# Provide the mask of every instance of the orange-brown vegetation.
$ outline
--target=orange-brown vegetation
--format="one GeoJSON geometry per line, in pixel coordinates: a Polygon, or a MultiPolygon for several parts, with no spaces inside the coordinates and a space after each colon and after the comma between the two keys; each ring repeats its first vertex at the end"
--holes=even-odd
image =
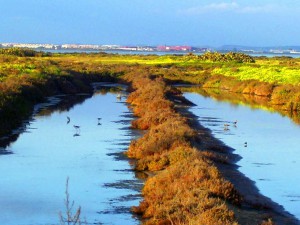
{"type": "Polygon", "coordinates": [[[133,126],[139,128],[148,129],[147,133],[139,139],[132,142],[127,153],[129,157],[137,159],[136,166],[137,170],[155,171],[155,175],[147,179],[143,191],[144,198],[138,207],[133,207],[133,211],[142,215],[145,220],[143,224],[233,224],[237,223],[233,212],[228,208],[227,203],[237,206],[241,203],[241,198],[231,183],[225,180],[209,158],[207,152],[196,149],[192,146],[192,142],[197,138],[196,133],[188,124],[187,119],[177,113],[172,102],[166,98],[172,93],[176,93],[170,87],[166,86],[162,78],[148,75],[145,71],[135,71],[128,74],[123,78],[132,83],[134,90],[128,98],[128,102],[132,104],[134,113],[140,118],[133,122],[133,126]]]}
{"type": "MultiPolygon", "coordinates": [[[[243,209],[238,208],[242,198],[231,183],[224,179],[214,163],[229,163],[226,153],[221,150],[212,151],[198,149],[193,145],[199,141],[198,133],[188,125],[188,119],[179,114],[169,98],[180,93],[166,85],[165,81],[176,83],[193,83],[214,90],[227,90],[232,98],[237,99],[233,92],[244,94],[247,100],[252,102],[255,96],[265,96],[264,100],[259,100],[258,104],[272,104],[293,114],[300,110],[300,89],[297,85],[271,83],[254,80],[242,80],[232,77],[213,74],[214,69],[229,67],[229,72],[238,73],[243,61],[251,59],[242,55],[230,54],[226,56],[218,54],[211,55],[207,58],[199,59],[193,55],[187,56],[128,56],[103,54],[53,55],[13,49],[0,52],[0,126],[0,135],[12,129],[21,118],[30,113],[34,103],[41,101],[43,97],[58,93],[65,93],[72,94],[80,92],[91,92],[90,82],[104,81],[120,81],[120,77],[127,82],[131,82],[133,91],[127,100],[133,107],[133,111],[139,118],[132,122],[132,127],[147,130],[146,134],[138,140],[132,142],[126,155],[136,159],[136,169],[142,171],[151,171],[154,175],[147,179],[143,192],[144,198],[138,207],[133,207],[133,211],[143,216],[145,224],[202,224],[206,225],[231,224],[236,224],[238,215],[234,215],[233,211],[238,212],[243,209]]],[[[298,63],[289,59],[284,64],[294,67],[298,63]]],[[[260,66],[252,62],[247,66],[255,68],[260,66]]],[[[267,220],[262,224],[273,224],[266,216],[267,220]]],[[[252,220],[252,215],[244,221],[252,220]]]]}

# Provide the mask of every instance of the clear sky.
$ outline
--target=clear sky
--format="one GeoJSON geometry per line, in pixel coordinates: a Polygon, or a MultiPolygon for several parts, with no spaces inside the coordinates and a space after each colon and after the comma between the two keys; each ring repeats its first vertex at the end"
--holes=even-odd
{"type": "Polygon", "coordinates": [[[132,44],[145,45],[157,45],[161,44],[174,45],[186,45],[201,46],[208,45],[217,47],[222,45],[231,44],[257,46],[292,45],[300,45],[300,0],[214,0],[210,1],[206,0],[0,0],[0,42],[45,43],[64,44],[62,43],[113,44],[128,45],[132,44]]]}

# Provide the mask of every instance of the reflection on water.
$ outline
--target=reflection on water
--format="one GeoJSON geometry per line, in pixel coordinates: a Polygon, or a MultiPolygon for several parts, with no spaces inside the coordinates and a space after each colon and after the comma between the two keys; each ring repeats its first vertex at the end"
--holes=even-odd
{"type": "Polygon", "coordinates": [[[193,93],[185,93],[185,97],[197,105],[191,108],[191,112],[198,116],[201,124],[210,129],[215,137],[222,140],[225,144],[235,149],[235,153],[240,155],[242,159],[236,163],[240,166],[239,170],[252,180],[255,181],[257,186],[263,195],[267,196],[276,202],[284,206],[285,209],[300,219],[300,181],[297,179],[300,173],[300,151],[299,147],[300,127],[288,118],[277,113],[250,107],[238,104],[232,104],[228,102],[219,101],[193,93]],[[237,120],[236,125],[233,123],[237,120]]]}
{"type": "Polygon", "coordinates": [[[59,224],[58,211],[64,212],[64,197],[66,178],[70,177],[69,186],[70,198],[75,201],[75,209],[79,204],[82,208],[82,217],[86,219],[89,224],[139,224],[138,220],[130,214],[130,207],[139,203],[142,180],[137,179],[123,153],[131,141],[137,134],[129,129],[132,116],[123,100],[115,98],[118,92],[109,93],[102,90],[92,96],[81,95],[76,97],[77,105],[70,104],[69,96],[59,96],[57,102],[61,107],[57,107],[58,104],[39,107],[38,112],[27,126],[26,132],[22,133],[16,142],[12,143],[2,150],[13,154],[0,155],[0,167],[3,172],[0,178],[0,224],[12,225],[47,224],[59,224]],[[98,118],[102,118],[100,126],[98,118]]]}
{"type": "Polygon", "coordinates": [[[244,105],[250,108],[254,109],[258,109],[265,110],[271,112],[276,112],[284,116],[287,116],[291,118],[295,123],[300,124],[300,113],[287,111],[280,105],[274,105],[270,104],[270,99],[269,97],[265,97],[254,95],[235,93],[224,90],[215,89],[209,88],[205,89],[195,86],[190,86],[188,87],[180,87],[180,89],[184,92],[191,92],[198,93],[203,96],[209,97],[219,101],[226,102],[230,103],[233,106],[244,105]]]}

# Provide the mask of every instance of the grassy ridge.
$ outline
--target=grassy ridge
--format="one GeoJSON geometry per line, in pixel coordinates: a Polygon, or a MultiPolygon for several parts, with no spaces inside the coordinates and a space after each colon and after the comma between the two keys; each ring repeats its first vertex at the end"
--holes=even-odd
{"type": "Polygon", "coordinates": [[[217,75],[211,77],[204,82],[202,86],[205,88],[210,88],[229,91],[230,92],[255,96],[269,97],[269,104],[275,106],[282,111],[294,112],[292,111],[300,112],[300,86],[290,85],[280,85],[272,83],[266,82],[262,82],[255,80],[243,81],[239,81],[235,79],[217,75]]]}
{"type": "Polygon", "coordinates": [[[136,71],[125,76],[126,80],[132,82],[132,85],[135,90],[128,98],[128,102],[132,104],[134,113],[141,118],[133,122],[133,126],[138,127],[149,128],[148,132],[141,138],[132,142],[127,153],[129,157],[137,159],[136,169],[143,171],[156,171],[155,175],[146,181],[143,191],[144,199],[139,206],[133,208],[134,212],[141,214],[145,220],[144,224],[237,224],[233,211],[229,210],[226,204],[240,205],[241,198],[231,183],[225,180],[204,152],[199,151],[192,147],[191,142],[197,138],[196,132],[188,126],[187,119],[175,112],[173,103],[165,97],[173,90],[166,86],[162,79],[151,77],[143,71],[136,71]]]}

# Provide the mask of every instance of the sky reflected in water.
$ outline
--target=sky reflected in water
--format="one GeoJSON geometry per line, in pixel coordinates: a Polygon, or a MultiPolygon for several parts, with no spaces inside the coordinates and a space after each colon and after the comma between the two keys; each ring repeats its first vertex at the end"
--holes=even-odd
{"type": "Polygon", "coordinates": [[[55,112],[48,116],[35,116],[34,120],[25,133],[21,134],[16,142],[7,147],[13,154],[0,156],[0,166],[3,174],[0,178],[0,224],[12,225],[47,224],[59,224],[58,212],[65,210],[64,205],[66,177],[70,177],[69,186],[70,198],[75,201],[75,207],[82,206],[82,218],[86,218],[89,223],[100,224],[139,224],[139,222],[129,211],[130,206],[137,205],[140,199],[139,192],[141,181],[136,178],[127,160],[118,160],[114,155],[122,156],[122,152],[127,148],[133,135],[129,128],[130,124],[130,113],[125,103],[117,100],[116,94],[108,93],[95,95],[84,102],[72,108],[67,112],[55,112]],[[76,131],[73,125],[80,125],[80,131],[76,131]],[[115,182],[119,182],[124,186],[114,187],[115,182]],[[98,125],[98,117],[102,118],[101,125],[98,125]],[[71,118],[67,125],[67,116],[71,118]]]}
{"type": "Polygon", "coordinates": [[[184,96],[198,106],[191,107],[190,111],[199,117],[201,124],[210,129],[215,137],[221,140],[227,145],[235,149],[235,153],[243,157],[237,164],[240,166],[239,170],[252,180],[256,182],[256,185],[262,193],[281,205],[288,211],[300,219],[300,180],[298,179],[300,172],[300,150],[299,146],[300,126],[292,122],[290,119],[279,114],[257,109],[250,109],[249,107],[240,105],[234,105],[224,102],[219,102],[209,98],[193,93],[185,93],[184,96]],[[229,130],[224,129],[224,124],[229,124],[229,130]],[[233,123],[236,120],[238,120],[236,128],[233,123]]]}

